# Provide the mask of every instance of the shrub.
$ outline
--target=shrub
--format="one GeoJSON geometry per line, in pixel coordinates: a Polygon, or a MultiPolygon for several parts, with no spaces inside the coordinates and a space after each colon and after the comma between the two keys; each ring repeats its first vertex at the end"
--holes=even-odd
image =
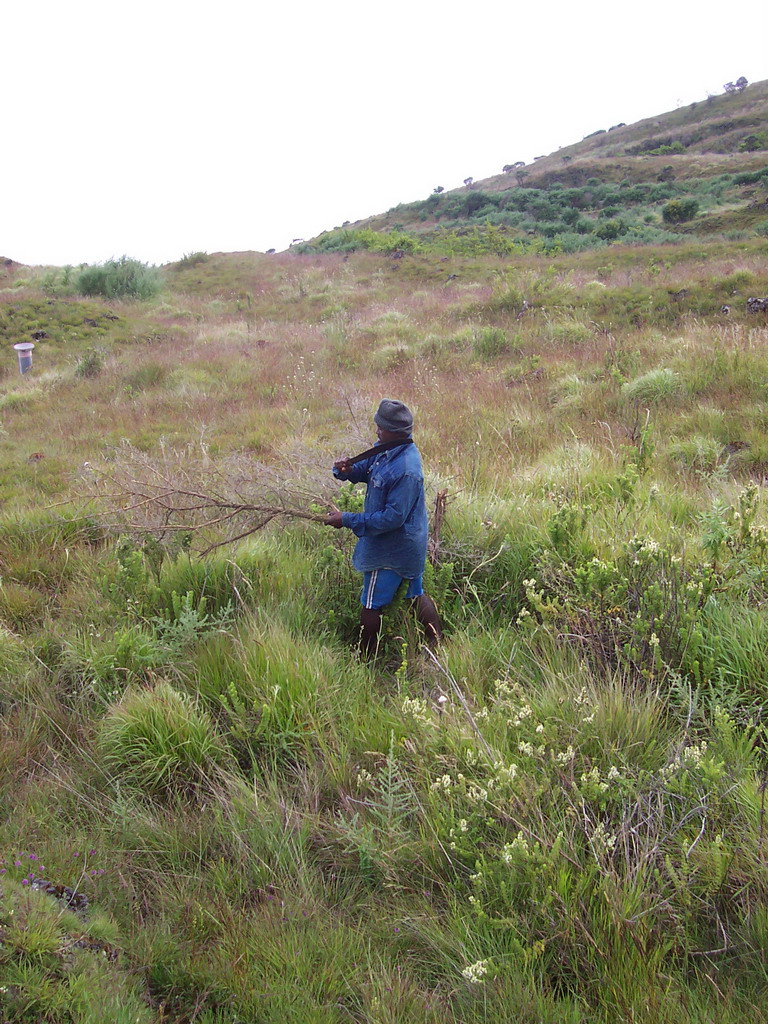
{"type": "Polygon", "coordinates": [[[369,229],[349,229],[337,230],[320,235],[311,243],[303,243],[296,246],[296,252],[301,254],[321,252],[351,252],[363,249],[388,254],[397,252],[412,253],[419,249],[419,241],[413,236],[395,227],[392,231],[380,232],[369,229]]]}
{"type": "Polygon", "coordinates": [[[123,298],[150,299],[160,292],[161,281],[157,268],[130,258],[123,256],[98,265],[84,267],[78,276],[76,286],[80,294],[91,296],[101,296],[108,299],[123,298]]]}
{"type": "Polygon", "coordinates": [[[692,199],[674,199],[667,203],[662,210],[662,216],[665,223],[680,223],[688,221],[694,218],[698,212],[699,208],[698,200],[692,199]]]}
{"type": "Polygon", "coordinates": [[[199,785],[213,769],[224,761],[224,748],[207,713],[199,709],[188,695],[180,693],[165,681],[160,681],[151,689],[130,691],[107,715],[100,724],[99,742],[106,768],[149,792],[199,785]]]}
{"type": "Polygon", "coordinates": [[[0,397],[0,411],[9,412],[24,409],[33,403],[41,395],[41,391],[37,389],[30,389],[30,390],[18,392],[12,391],[0,397]]]}
{"type": "Polygon", "coordinates": [[[202,251],[188,253],[183,255],[182,259],[177,262],[174,269],[180,269],[188,267],[194,267],[209,261],[210,257],[206,252],[202,251]]]}
{"type": "Polygon", "coordinates": [[[607,241],[613,241],[626,232],[626,228],[621,220],[611,219],[602,224],[593,232],[600,238],[607,241]]]}
{"type": "Polygon", "coordinates": [[[67,675],[71,678],[84,680],[104,695],[112,688],[122,687],[125,683],[145,676],[148,672],[172,661],[171,651],[155,636],[137,623],[115,630],[113,635],[102,638],[88,631],[68,645],[64,660],[67,675]]]}
{"type": "Polygon", "coordinates": [[[721,294],[728,296],[732,296],[742,289],[747,289],[755,287],[757,283],[756,275],[750,270],[746,268],[740,268],[716,282],[717,287],[721,294]]]}
{"type": "Polygon", "coordinates": [[[768,132],[764,131],[759,133],[747,135],[739,145],[738,150],[744,152],[753,152],[768,148],[768,132]]]}

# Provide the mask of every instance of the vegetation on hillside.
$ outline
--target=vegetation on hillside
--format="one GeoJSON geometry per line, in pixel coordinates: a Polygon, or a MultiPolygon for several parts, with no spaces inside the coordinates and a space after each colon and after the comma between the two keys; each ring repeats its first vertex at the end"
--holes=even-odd
{"type": "MultiPolygon", "coordinates": [[[[765,238],[687,228],[715,215],[713,180],[687,190],[652,193],[643,184],[590,186],[592,207],[572,207],[598,225],[629,217],[614,206],[631,187],[660,218],[669,204],[700,203],[692,221],[673,213],[668,241],[633,246],[630,229],[604,245],[570,253],[543,235],[517,237],[486,221],[422,233],[349,230],[363,245],[312,242],[317,252],[193,255],[160,272],[162,292],[152,297],[80,294],[73,270],[0,267],[0,333],[11,344],[36,338],[34,369],[22,377],[11,357],[0,375],[0,1009],[12,1024],[739,1024],[767,1020],[768,867],[765,836],[768,508],[768,313],[747,299],[768,296],[765,238]],[[170,491],[193,479],[235,490],[288,488],[312,515],[327,499],[354,508],[361,489],[338,488],[327,469],[336,456],[367,446],[380,397],[400,397],[415,409],[430,497],[448,489],[447,516],[427,573],[448,636],[433,659],[399,602],[388,615],[379,659],[362,663],[354,653],[360,583],[349,562],[352,538],[308,519],[269,524],[239,545],[195,553],[224,535],[116,513],[142,471],[170,491]]],[[[541,216],[562,216],[566,187],[517,189],[553,206],[541,216]]],[[[485,191],[438,194],[448,204],[485,191]]]]}
{"type": "Polygon", "coordinates": [[[489,253],[511,255],[533,249],[555,254],[607,247],[617,242],[634,245],[662,244],[676,240],[678,230],[704,238],[724,236],[734,240],[768,234],[768,172],[764,167],[768,140],[768,83],[762,81],[632,126],[620,124],[527,165],[520,161],[505,166],[503,174],[480,181],[467,177],[464,188],[448,192],[438,187],[424,200],[399,205],[385,215],[329,232],[296,247],[299,252],[397,250],[469,255],[489,253]],[[669,215],[681,206],[688,211],[684,217],[669,215]]]}

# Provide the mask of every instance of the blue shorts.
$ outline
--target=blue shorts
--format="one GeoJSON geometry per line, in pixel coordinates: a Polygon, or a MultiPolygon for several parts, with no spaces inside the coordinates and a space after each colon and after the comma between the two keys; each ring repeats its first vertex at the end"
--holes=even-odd
{"type": "Polygon", "coordinates": [[[361,595],[361,603],[364,608],[374,610],[381,609],[392,602],[400,586],[405,580],[409,585],[405,596],[410,599],[415,598],[423,594],[423,578],[422,574],[410,580],[403,577],[393,570],[387,569],[379,569],[363,573],[363,587],[361,595]]]}

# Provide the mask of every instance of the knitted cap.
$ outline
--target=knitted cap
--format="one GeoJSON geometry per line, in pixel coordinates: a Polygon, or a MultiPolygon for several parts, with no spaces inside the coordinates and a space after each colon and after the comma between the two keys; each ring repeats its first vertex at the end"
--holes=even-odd
{"type": "Polygon", "coordinates": [[[398,433],[410,433],[413,426],[413,415],[408,407],[400,401],[384,399],[380,404],[374,418],[376,425],[385,430],[398,433]]]}

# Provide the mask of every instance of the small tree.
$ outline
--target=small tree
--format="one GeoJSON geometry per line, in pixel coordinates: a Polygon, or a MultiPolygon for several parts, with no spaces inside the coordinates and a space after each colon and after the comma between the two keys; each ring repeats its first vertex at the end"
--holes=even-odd
{"type": "Polygon", "coordinates": [[[672,224],[685,222],[694,218],[698,212],[699,206],[698,202],[694,199],[675,199],[667,203],[662,210],[662,215],[664,222],[672,224]]]}
{"type": "Polygon", "coordinates": [[[736,88],[740,93],[744,91],[748,84],[748,80],[744,76],[740,76],[735,83],[736,88]]]}
{"type": "Polygon", "coordinates": [[[438,195],[442,193],[444,191],[444,187],[440,185],[433,189],[433,193],[438,195]]]}
{"type": "Polygon", "coordinates": [[[596,228],[594,234],[598,237],[606,241],[613,241],[626,232],[626,228],[620,220],[614,219],[606,221],[596,228]]]}
{"type": "Polygon", "coordinates": [[[464,179],[463,183],[467,189],[470,189],[473,183],[474,179],[471,176],[464,179]]]}

